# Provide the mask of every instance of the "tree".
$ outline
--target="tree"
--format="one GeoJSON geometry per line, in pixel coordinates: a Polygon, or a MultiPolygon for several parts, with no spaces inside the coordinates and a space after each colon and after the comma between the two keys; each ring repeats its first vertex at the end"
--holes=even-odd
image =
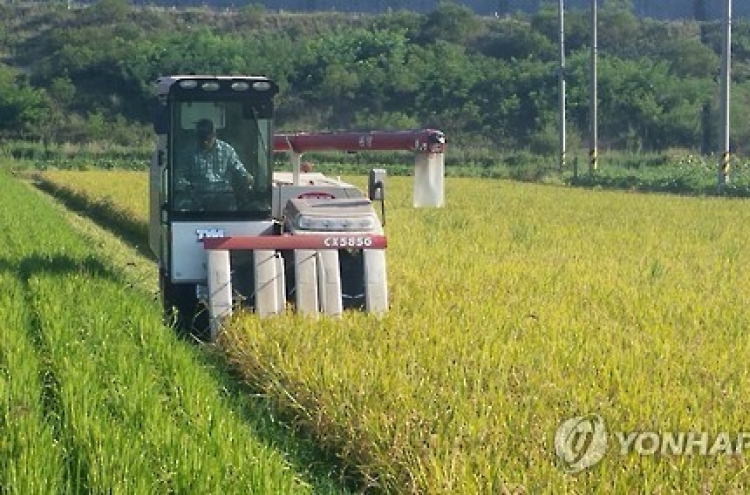
{"type": "Polygon", "coordinates": [[[36,89],[30,86],[24,77],[20,76],[15,70],[3,64],[0,64],[0,116],[0,132],[11,135],[23,135],[29,133],[39,136],[38,127],[45,119],[49,106],[46,95],[43,90],[36,89]]]}
{"type": "Polygon", "coordinates": [[[49,98],[49,111],[46,117],[40,124],[38,128],[43,140],[45,146],[49,146],[52,142],[59,142],[63,136],[63,130],[66,126],[66,116],[65,109],[68,108],[75,98],[76,88],[69,78],[62,76],[54,79],[46,91],[49,98]]]}
{"type": "Polygon", "coordinates": [[[557,56],[556,45],[544,35],[536,30],[532,29],[525,23],[511,19],[502,21],[490,28],[490,32],[476,42],[477,49],[485,55],[505,60],[520,59],[529,57],[544,60],[552,60],[557,56]]]}
{"type": "Polygon", "coordinates": [[[423,43],[431,43],[437,40],[442,40],[459,44],[466,44],[480,33],[482,25],[479,19],[470,8],[450,1],[441,1],[436,9],[427,15],[421,29],[419,40],[423,43]]]}
{"type": "Polygon", "coordinates": [[[103,25],[117,24],[126,21],[131,8],[129,0],[99,0],[87,10],[85,14],[85,18],[96,24],[103,25]]]}
{"type": "Polygon", "coordinates": [[[700,78],[711,77],[716,73],[720,65],[720,57],[712,50],[698,39],[693,38],[683,39],[673,40],[666,44],[663,53],[664,59],[669,61],[671,71],[676,75],[683,77],[696,77],[700,78]]]}

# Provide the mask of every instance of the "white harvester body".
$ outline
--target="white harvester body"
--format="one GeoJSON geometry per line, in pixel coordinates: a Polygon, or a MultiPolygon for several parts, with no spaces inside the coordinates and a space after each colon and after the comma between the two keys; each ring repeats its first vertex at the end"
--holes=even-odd
{"type": "Polygon", "coordinates": [[[405,149],[416,152],[415,206],[443,206],[443,136],[439,131],[420,131],[415,133],[273,134],[275,83],[261,76],[169,76],[157,80],[158,107],[154,122],[157,139],[150,171],[150,218],[149,243],[158,260],[164,310],[182,327],[214,339],[225,320],[239,304],[248,306],[264,317],[282,312],[290,305],[306,315],[340,315],[347,306],[379,314],[389,310],[385,248],[387,243],[381,221],[371,199],[383,200],[384,170],[372,172],[367,196],[354,185],[321,174],[302,171],[300,164],[302,153],[309,150],[405,149]],[[290,152],[292,172],[273,172],[273,151],[290,152]]]}

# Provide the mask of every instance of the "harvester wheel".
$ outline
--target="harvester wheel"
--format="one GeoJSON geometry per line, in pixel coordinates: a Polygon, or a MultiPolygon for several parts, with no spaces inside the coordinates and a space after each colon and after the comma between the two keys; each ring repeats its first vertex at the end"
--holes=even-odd
{"type": "Polygon", "coordinates": [[[207,310],[196,296],[196,285],[191,283],[183,284],[176,284],[171,282],[166,274],[161,271],[160,276],[160,284],[165,320],[167,324],[172,326],[183,336],[193,336],[201,340],[207,340],[209,335],[209,322],[207,310]]]}

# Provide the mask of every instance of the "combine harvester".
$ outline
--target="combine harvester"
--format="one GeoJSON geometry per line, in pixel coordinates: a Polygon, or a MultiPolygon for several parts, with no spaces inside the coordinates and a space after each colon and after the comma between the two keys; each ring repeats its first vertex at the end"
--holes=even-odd
{"type": "Polygon", "coordinates": [[[421,131],[273,134],[274,98],[279,86],[263,76],[165,76],[156,81],[159,103],[154,120],[157,143],[150,170],[150,212],[149,243],[158,260],[161,295],[166,314],[184,328],[214,340],[225,318],[238,306],[248,307],[263,316],[281,313],[290,301],[300,313],[340,315],[347,306],[379,314],[388,311],[388,297],[385,250],[387,243],[381,221],[371,201],[384,201],[386,171],[379,168],[370,172],[367,196],[353,185],[302,169],[301,154],[310,151],[334,151],[407,150],[415,153],[414,207],[442,207],[445,198],[443,186],[445,138],[439,130],[421,131]],[[291,172],[273,172],[273,152],[291,153],[291,172]]]}

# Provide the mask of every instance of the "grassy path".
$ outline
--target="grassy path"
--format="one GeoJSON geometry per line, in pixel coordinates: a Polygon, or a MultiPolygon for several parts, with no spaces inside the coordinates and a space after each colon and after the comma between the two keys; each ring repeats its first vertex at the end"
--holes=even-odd
{"type": "Polygon", "coordinates": [[[128,265],[116,265],[106,253],[114,247],[103,237],[87,238],[67,222],[67,214],[52,205],[48,199],[1,171],[0,219],[5,235],[0,243],[0,281],[4,289],[0,298],[0,321],[4,322],[4,338],[0,348],[0,487],[4,493],[192,493],[341,493],[332,482],[308,469],[316,461],[312,450],[295,442],[273,418],[264,399],[241,391],[212,349],[179,340],[171,330],[163,326],[158,303],[125,273],[128,265]]]}

